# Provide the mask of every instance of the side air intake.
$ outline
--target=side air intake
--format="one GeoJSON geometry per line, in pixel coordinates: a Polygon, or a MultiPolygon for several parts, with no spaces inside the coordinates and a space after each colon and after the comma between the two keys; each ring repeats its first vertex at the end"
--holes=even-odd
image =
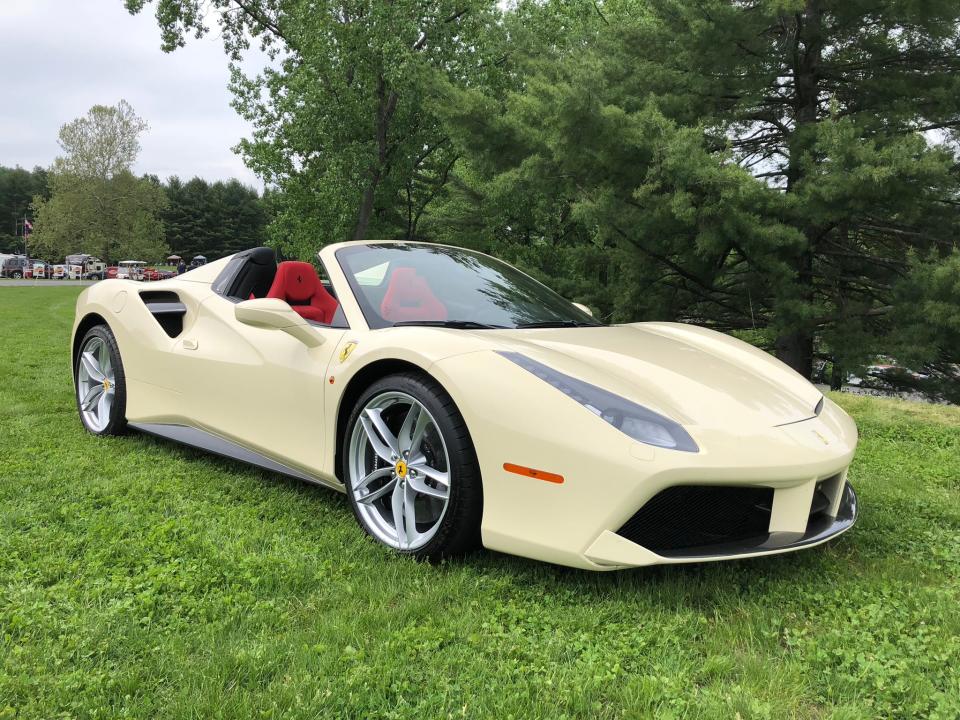
{"type": "Polygon", "coordinates": [[[140,293],[140,297],[156,321],[169,337],[174,338],[180,335],[183,329],[183,320],[186,313],[186,306],[181,302],[179,297],[176,293],[169,291],[145,291],[140,293]]]}

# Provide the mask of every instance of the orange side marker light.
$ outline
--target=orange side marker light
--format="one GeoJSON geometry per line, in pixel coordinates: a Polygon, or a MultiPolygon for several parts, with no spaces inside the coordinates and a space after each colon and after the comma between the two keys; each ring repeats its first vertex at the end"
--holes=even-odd
{"type": "Polygon", "coordinates": [[[563,476],[558,474],[548,472],[510,463],[504,463],[503,469],[508,472],[540,480],[557,484],[562,484],[564,480],[563,476]]]}

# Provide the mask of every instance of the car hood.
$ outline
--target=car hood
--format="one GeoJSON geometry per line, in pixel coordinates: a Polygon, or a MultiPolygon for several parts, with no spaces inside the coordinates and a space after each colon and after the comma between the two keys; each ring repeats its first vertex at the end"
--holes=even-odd
{"type": "Polygon", "coordinates": [[[812,417],[823,394],[807,380],[769,354],[729,336],[703,328],[675,323],[640,323],[628,325],[577,328],[488,331],[484,333],[501,349],[522,353],[557,370],[619,394],[686,425],[736,430],[751,427],[768,427],[801,421],[812,417]]]}

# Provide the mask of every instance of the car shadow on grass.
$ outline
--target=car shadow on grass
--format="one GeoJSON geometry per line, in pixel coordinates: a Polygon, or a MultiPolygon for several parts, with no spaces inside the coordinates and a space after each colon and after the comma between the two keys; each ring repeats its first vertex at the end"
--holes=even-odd
{"type": "Polygon", "coordinates": [[[512,575],[518,582],[546,593],[552,592],[559,586],[577,590],[588,596],[607,596],[612,593],[633,592],[656,593],[669,588],[671,596],[684,595],[691,599],[705,600],[715,596],[728,599],[731,594],[743,597],[782,593],[784,589],[814,577],[821,579],[836,572],[846,561],[828,548],[821,547],[788,554],[740,560],[653,566],[604,571],[595,571],[565,567],[484,551],[485,556],[470,559],[491,573],[512,575]]]}
{"type": "Polygon", "coordinates": [[[319,498],[331,502],[331,506],[343,506],[349,510],[345,495],[328,486],[308,481],[264,468],[229,457],[164,438],[134,430],[128,430],[129,435],[137,438],[140,443],[159,452],[169,453],[171,457],[179,457],[192,464],[196,464],[207,469],[221,471],[228,475],[246,477],[265,483],[319,498]]]}
{"type": "MultiPolygon", "coordinates": [[[[738,599],[742,600],[781,597],[784,592],[815,582],[841,583],[852,577],[857,555],[858,532],[854,529],[842,537],[823,545],[785,554],[730,561],[655,566],[599,572],[561,566],[506,554],[482,548],[463,556],[427,563],[438,579],[465,574],[479,576],[554,597],[567,596],[577,604],[627,595],[644,596],[656,605],[677,610],[682,608],[703,610],[738,599]]],[[[222,472],[225,479],[246,478],[264,486],[294,493],[309,502],[322,504],[325,510],[343,514],[344,520],[354,520],[346,496],[330,488],[144,433],[131,433],[154,455],[168,454],[209,470],[222,472]]],[[[414,559],[397,555],[369,538],[365,538],[370,563],[418,563],[414,559]]],[[[350,548],[350,561],[356,561],[356,545],[350,548]]],[[[359,540],[363,531],[357,526],[355,530],[359,540]]]]}

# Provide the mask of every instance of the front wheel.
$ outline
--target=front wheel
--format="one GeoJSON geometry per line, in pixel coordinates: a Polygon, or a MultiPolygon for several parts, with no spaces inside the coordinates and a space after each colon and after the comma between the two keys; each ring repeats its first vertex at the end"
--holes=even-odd
{"type": "Polygon", "coordinates": [[[75,378],[77,407],[83,425],[90,432],[97,435],[118,435],[125,429],[125,377],[118,346],[112,332],[106,325],[99,325],[90,329],[81,341],[80,349],[75,362],[75,378]]]}
{"type": "Polygon", "coordinates": [[[464,421],[452,400],[436,382],[424,375],[410,373],[389,376],[374,383],[359,399],[348,422],[342,453],[342,471],[352,509],[362,527],[377,541],[402,553],[432,559],[463,553],[478,545],[482,505],[482,490],[476,456],[464,421]]]}
{"type": "Polygon", "coordinates": [[[23,276],[22,272],[16,271],[12,273],[12,278],[15,279],[21,279],[24,277],[23,276]]]}

